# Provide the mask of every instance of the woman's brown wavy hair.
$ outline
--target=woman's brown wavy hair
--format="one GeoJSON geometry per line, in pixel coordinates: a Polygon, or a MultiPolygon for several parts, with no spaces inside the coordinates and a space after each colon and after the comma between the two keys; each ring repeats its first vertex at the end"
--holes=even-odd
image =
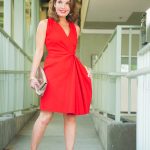
{"type": "MultiPolygon", "coordinates": [[[[76,5],[76,0],[70,0],[70,12],[66,17],[67,21],[73,22],[77,22],[76,21],[78,18],[78,13],[76,5]]],[[[59,22],[59,17],[56,12],[54,5],[55,4],[57,0],[50,0],[49,3],[48,15],[49,17],[54,19],[55,21],[59,22]]]]}

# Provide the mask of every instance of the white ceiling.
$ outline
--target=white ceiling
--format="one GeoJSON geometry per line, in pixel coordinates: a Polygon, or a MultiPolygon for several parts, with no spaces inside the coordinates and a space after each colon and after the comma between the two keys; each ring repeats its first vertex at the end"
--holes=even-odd
{"type": "Polygon", "coordinates": [[[123,22],[127,21],[129,17],[130,17],[133,12],[145,12],[149,7],[150,9],[150,0],[90,0],[88,9],[86,18],[86,22],[123,22]]]}

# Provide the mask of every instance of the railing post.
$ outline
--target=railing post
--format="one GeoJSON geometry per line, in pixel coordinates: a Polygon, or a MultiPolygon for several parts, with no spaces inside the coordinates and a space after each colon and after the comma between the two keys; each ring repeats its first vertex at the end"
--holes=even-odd
{"type": "MultiPolygon", "coordinates": [[[[132,71],[131,70],[131,63],[132,55],[131,53],[132,49],[131,51],[132,43],[132,34],[131,33],[132,29],[130,27],[129,29],[129,43],[128,56],[129,54],[128,59],[128,65],[129,69],[128,72],[132,71]]],[[[131,112],[131,80],[132,79],[128,78],[128,114],[132,113],[131,112]]]]}
{"type": "MultiPolygon", "coordinates": [[[[116,72],[120,72],[121,70],[121,47],[122,35],[121,37],[122,30],[120,26],[117,26],[117,34],[116,45],[117,43],[116,48],[116,72]]],[[[115,110],[116,108],[115,113],[115,119],[118,123],[120,120],[120,109],[121,93],[121,77],[117,77],[116,80],[116,103],[115,110]]]]}

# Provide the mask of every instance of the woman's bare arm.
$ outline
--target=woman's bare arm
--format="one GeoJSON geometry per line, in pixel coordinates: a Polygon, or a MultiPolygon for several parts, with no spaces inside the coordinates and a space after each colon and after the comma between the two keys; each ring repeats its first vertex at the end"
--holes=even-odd
{"type": "Polygon", "coordinates": [[[77,33],[77,39],[79,37],[80,33],[80,28],[76,23],[75,25],[77,33]]]}
{"type": "Polygon", "coordinates": [[[44,48],[44,44],[46,33],[47,23],[47,19],[40,21],[37,28],[36,37],[36,51],[33,59],[32,68],[30,74],[30,79],[35,77],[36,73],[36,71],[39,65],[43,55],[44,48]]]}

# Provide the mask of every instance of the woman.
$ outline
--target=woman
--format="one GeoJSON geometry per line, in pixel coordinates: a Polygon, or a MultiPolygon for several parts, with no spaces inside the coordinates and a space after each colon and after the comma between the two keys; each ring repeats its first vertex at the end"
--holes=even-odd
{"type": "Polygon", "coordinates": [[[35,77],[36,71],[40,63],[43,53],[44,43],[47,49],[48,53],[44,62],[44,69],[47,79],[48,83],[44,95],[40,99],[40,114],[34,125],[32,135],[31,150],[36,150],[38,146],[46,128],[48,124],[52,118],[54,112],[62,113],[64,118],[64,132],[65,138],[66,150],[73,150],[74,146],[76,130],[76,115],[81,115],[88,114],[91,101],[92,92],[91,83],[91,75],[88,70],[88,69],[83,66],[79,60],[75,55],[76,47],[80,29],[75,23],[75,0],[51,0],[49,3],[49,18],[41,21],[38,26],[36,36],[36,52],[34,56],[31,73],[30,74],[30,85],[33,89],[37,83],[37,81],[35,77]]]}

